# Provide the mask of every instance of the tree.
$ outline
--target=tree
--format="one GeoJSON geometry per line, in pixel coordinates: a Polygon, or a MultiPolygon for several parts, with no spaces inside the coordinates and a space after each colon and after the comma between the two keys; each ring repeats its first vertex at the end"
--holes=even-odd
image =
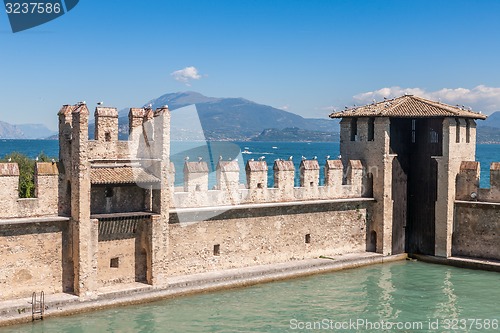
{"type": "MultiPolygon", "coordinates": [[[[18,164],[20,176],[19,177],[19,198],[33,198],[35,194],[35,190],[34,175],[35,165],[36,161],[30,158],[24,154],[17,152],[13,152],[0,159],[0,162],[7,162],[10,160],[11,163],[16,163],[18,164]]],[[[53,159],[42,152],[38,156],[38,162],[49,162],[53,159]]]]}

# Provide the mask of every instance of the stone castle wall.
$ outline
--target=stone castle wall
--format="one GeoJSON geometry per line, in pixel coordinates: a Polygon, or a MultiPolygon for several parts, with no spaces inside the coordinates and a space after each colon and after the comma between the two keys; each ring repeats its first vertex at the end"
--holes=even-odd
{"type": "MultiPolygon", "coordinates": [[[[217,184],[213,190],[208,189],[208,165],[205,161],[185,162],[184,173],[184,187],[171,189],[171,207],[179,208],[220,206],[261,203],[275,203],[293,201],[320,200],[327,200],[345,198],[359,198],[363,196],[365,183],[364,181],[365,171],[360,161],[349,161],[345,172],[341,160],[328,160],[325,164],[325,186],[319,186],[319,164],[317,160],[304,160],[300,165],[309,164],[314,166],[309,169],[300,167],[300,187],[294,187],[294,166],[292,161],[275,161],[273,166],[274,178],[279,180],[272,189],[267,187],[267,173],[268,167],[266,161],[248,161],[245,169],[247,184],[240,184],[239,166],[237,161],[220,161],[216,167],[217,179],[217,184]]],[[[172,180],[175,175],[172,170],[169,175],[172,180]]]]}
{"type": "MultiPolygon", "coordinates": [[[[205,161],[186,162],[184,166],[184,187],[174,188],[175,169],[170,161],[169,112],[165,107],[157,110],[130,109],[130,137],[128,141],[119,141],[116,108],[96,108],[96,136],[88,141],[88,108],[80,104],[76,106],[64,106],[59,113],[60,127],[60,163],[36,163],[36,199],[19,199],[17,193],[19,172],[16,163],[0,163],[0,256],[5,259],[0,264],[0,298],[27,297],[34,291],[43,290],[47,293],[72,292],[84,299],[94,297],[102,288],[140,282],[161,288],[173,276],[325,256],[338,257],[347,253],[369,251],[390,254],[392,241],[392,199],[390,171],[394,157],[389,153],[389,119],[375,119],[373,138],[364,119],[360,120],[356,138],[347,137],[349,124],[342,120],[342,157],[338,160],[327,160],[321,167],[317,160],[303,160],[299,168],[300,186],[295,187],[293,161],[276,160],[272,166],[276,186],[268,188],[267,171],[271,166],[264,161],[248,161],[244,168],[246,183],[240,184],[240,165],[235,161],[219,161],[216,171],[217,184],[213,190],[208,188],[208,167],[205,161]],[[140,171],[127,181],[104,174],[119,168],[140,171]],[[320,168],[325,168],[325,180],[320,182],[320,168]],[[94,179],[98,173],[104,179],[94,179]]],[[[479,189],[478,165],[462,163],[451,205],[455,210],[453,241],[454,254],[498,259],[500,184],[497,164],[492,167],[491,190],[479,189]]],[[[449,146],[451,164],[441,164],[442,171],[452,174],[463,157],[456,146],[449,146]]],[[[446,188],[448,177],[441,187],[446,188]]],[[[450,205],[442,205],[447,212],[450,205]]]]}
{"type": "Polygon", "coordinates": [[[500,163],[492,163],[490,170],[490,188],[480,188],[480,166],[479,162],[461,162],[460,172],[457,176],[456,185],[455,217],[453,231],[453,241],[452,254],[455,256],[463,256],[490,259],[500,260],[499,243],[500,245],[500,163]]]}
{"type": "Polygon", "coordinates": [[[67,249],[68,235],[67,222],[61,221],[45,221],[41,222],[20,221],[25,223],[12,224],[0,220],[0,278],[0,301],[20,297],[28,297],[33,292],[42,290],[48,294],[71,290],[70,282],[71,274],[68,268],[67,255],[67,249]]]}
{"type": "Polygon", "coordinates": [[[44,163],[36,163],[35,170],[35,198],[20,198],[18,189],[19,187],[19,168],[17,163],[0,163],[0,187],[1,191],[0,200],[0,219],[5,218],[32,217],[58,215],[58,167],[57,163],[44,163]]]}
{"type": "Polygon", "coordinates": [[[177,209],[171,212],[171,221],[169,227],[170,246],[169,251],[169,275],[180,275],[263,264],[270,264],[323,256],[339,258],[342,254],[366,251],[366,229],[371,220],[371,212],[372,202],[354,200],[339,202],[293,203],[278,206],[272,205],[242,205],[226,211],[214,212],[220,214],[205,220],[198,221],[200,212],[194,213],[177,209]]]}

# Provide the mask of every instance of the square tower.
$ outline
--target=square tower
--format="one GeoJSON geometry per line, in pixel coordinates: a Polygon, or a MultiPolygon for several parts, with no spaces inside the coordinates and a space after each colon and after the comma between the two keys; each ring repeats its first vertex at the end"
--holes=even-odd
{"type": "Polygon", "coordinates": [[[455,179],[463,160],[475,161],[476,127],[475,119],[486,119],[484,115],[468,110],[463,107],[453,106],[411,95],[406,95],[330,114],[330,118],[341,118],[341,138],[340,147],[343,165],[347,165],[347,160],[361,160],[366,167],[367,176],[376,202],[374,206],[373,220],[367,231],[369,243],[368,247],[386,255],[405,252],[426,254],[446,257],[451,255],[451,238],[453,222],[453,205],[455,198],[455,179]]]}

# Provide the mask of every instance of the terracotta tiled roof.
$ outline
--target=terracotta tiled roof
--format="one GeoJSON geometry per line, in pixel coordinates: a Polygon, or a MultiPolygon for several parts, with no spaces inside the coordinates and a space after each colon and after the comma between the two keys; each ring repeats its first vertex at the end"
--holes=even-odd
{"type": "Polygon", "coordinates": [[[218,162],[217,169],[219,169],[226,172],[239,172],[240,170],[239,166],[238,161],[234,160],[232,161],[220,161],[218,162]]]}
{"type": "Polygon", "coordinates": [[[0,163],[0,176],[19,176],[19,168],[17,163],[0,163]]]}
{"type": "Polygon", "coordinates": [[[320,169],[319,164],[317,160],[302,160],[299,168],[301,169],[310,170],[318,170],[320,169]]]}
{"type": "Polygon", "coordinates": [[[275,170],[286,171],[293,171],[295,170],[294,166],[293,161],[287,160],[276,160],[274,163],[273,169],[275,170]]]}
{"type": "Polygon", "coordinates": [[[122,166],[120,167],[96,167],[91,169],[91,184],[123,184],[146,183],[158,183],[160,180],[156,177],[154,175],[150,174],[143,169],[139,167],[122,166]]]}
{"type": "Polygon", "coordinates": [[[419,97],[411,95],[406,95],[400,97],[359,107],[349,109],[339,112],[335,112],[330,115],[330,118],[366,117],[386,117],[409,118],[447,117],[455,117],[479,119],[486,119],[485,115],[468,110],[464,107],[454,106],[429,100],[419,97]]]}
{"type": "Polygon", "coordinates": [[[254,161],[248,160],[245,169],[248,171],[267,171],[268,169],[267,163],[264,161],[254,161]]]}
{"type": "Polygon", "coordinates": [[[58,167],[57,163],[47,162],[40,162],[36,163],[36,170],[38,175],[58,175],[58,167]]]}

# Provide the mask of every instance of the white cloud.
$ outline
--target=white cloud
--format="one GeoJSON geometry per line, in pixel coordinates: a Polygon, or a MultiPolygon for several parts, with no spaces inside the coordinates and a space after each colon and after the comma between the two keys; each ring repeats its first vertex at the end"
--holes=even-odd
{"type": "Polygon", "coordinates": [[[490,87],[483,85],[479,85],[471,89],[463,88],[445,88],[435,91],[427,91],[421,88],[403,88],[398,86],[382,88],[374,91],[357,94],[353,98],[356,104],[366,104],[372,102],[373,99],[380,101],[385,97],[389,98],[401,96],[406,93],[416,95],[421,97],[454,105],[458,104],[472,107],[473,111],[482,111],[487,114],[500,110],[500,87],[490,87]]]}
{"type": "Polygon", "coordinates": [[[191,81],[189,80],[197,80],[201,79],[201,75],[199,74],[197,69],[193,66],[189,66],[191,67],[186,67],[183,69],[172,72],[171,75],[174,79],[187,85],[190,86],[189,82],[191,81]]]}
{"type": "Polygon", "coordinates": [[[283,106],[277,108],[285,111],[288,111],[289,110],[289,106],[287,105],[283,105],[285,106],[283,106]]]}

